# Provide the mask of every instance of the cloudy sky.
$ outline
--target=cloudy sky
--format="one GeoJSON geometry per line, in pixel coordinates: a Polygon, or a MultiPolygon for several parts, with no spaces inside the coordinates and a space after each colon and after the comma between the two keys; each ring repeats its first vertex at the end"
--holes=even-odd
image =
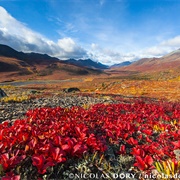
{"type": "Polygon", "coordinates": [[[108,65],[122,62],[128,60],[133,61],[145,57],[160,57],[172,51],[180,48],[180,0],[0,0],[0,44],[5,44],[10,46],[19,51],[30,52],[32,51],[42,53],[46,53],[50,55],[55,56],[61,59],[76,58],[90,58],[108,65]]]}

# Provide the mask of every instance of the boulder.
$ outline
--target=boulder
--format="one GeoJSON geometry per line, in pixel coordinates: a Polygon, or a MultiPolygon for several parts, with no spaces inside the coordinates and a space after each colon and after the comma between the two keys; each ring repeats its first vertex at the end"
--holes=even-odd
{"type": "Polygon", "coordinates": [[[6,97],[7,95],[0,87],[0,98],[6,97]]]}
{"type": "Polygon", "coordinates": [[[80,89],[76,87],[73,87],[69,88],[63,89],[63,92],[67,93],[76,92],[80,92],[80,89]]]}

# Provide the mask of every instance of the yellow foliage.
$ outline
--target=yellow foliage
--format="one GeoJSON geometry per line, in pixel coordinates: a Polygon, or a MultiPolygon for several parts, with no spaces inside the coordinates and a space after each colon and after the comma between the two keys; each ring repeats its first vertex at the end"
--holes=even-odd
{"type": "Polygon", "coordinates": [[[89,104],[83,104],[82,108],[83,107],[85,109],[89,109],[91,105],[89,104]]]}
{"type": "Polygon", "coordinates": [[[0,88],[3,89],[12,89],[10,90],[15,89],[15,87],[11,85],[1,85],[0,88]]]}
{"type": "Polygon", "coordinates": [[[165,130],[165,128],[163,126],[161,127],[158,125],[154,125],[153,127],[153,131],[154,130],[158,132],[166,131],[165,130]]]}
{"type": "Polygon", "coordinates": [[[96,89],[98,89],[98,93],[115,93],[120,94],[124,96],[137,96],[135,97],[143,96],[153,98],[164,99],[172,101],[179,101],[180,99],[179,88],[180,90],[180,77],[177,78],[176,81],[166,81],[146,80],[125,80],[127,81],[121,80],[116,80],[109,82],[104,81],[104,82],[100,84],[104,86],[100,86],[96,89]]]}
{"type": "Polygon", "coordinates": [[[155,164],[156,169],[159,173],[161,175],[161,180],[162,179],[170,180],[171,179],[176,179],[172,176],[176,176],[175,175],[180,173],[180,161],[176,162],[174,162],[174,161],[170,159],[166,161],[156,162],[155,162],[154,166],[155,164]],[[166,177],[164,178],[162,178],[162,177],[166,177]]]}
{"type": "Polygon", "coordinates": [[[20,96],[12,95],[11,96],[5,97],[2,98],[1,101],[6,102],[20,102],[30,99],[29,96],[25,95],[20,96]]]}

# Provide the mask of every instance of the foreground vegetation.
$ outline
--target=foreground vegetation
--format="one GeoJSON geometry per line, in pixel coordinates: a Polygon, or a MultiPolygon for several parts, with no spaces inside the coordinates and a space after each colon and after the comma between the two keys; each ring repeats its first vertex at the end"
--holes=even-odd
{"type": "Polygon", "coordinates": [[[98,104],[91,106],[64,108],[59,107],[53,108],[41,108],[27,111],[27,118],[21,120],[17,120],[12,124],[9,122],[3,122],[0,126],[0,174],[2,180],[9,179],[70,179],[69,174],[73,173],[78,175],[83,174],[95,173],[99,175],[100,179],[113,179],[114,173],[133,173],[137,179],[141,176],[142,180],[147,174],[153,175],[158,179],[163,179],[164,175],[166,179],[177,179],[176,175],[180,174],[180,104],[178,103],[146,100],[146,101],[132,99],[124,101],[115,97],[120,102],[116,104],[98,104]]]}
{"type": "Polygon", "coordinates": [[[7,92],[8,97],[1,98],[1,103],[20,103],[31,99],[45,97],[53,94],[57,96],[62,94],[61,89],[69,87],[78,87],[83,93],[79,95],[102,97],[106,99],[112,98],[118,102],[115,104],[97,104],[95,105],[85,104],[81,107],[64,108],[60,107],[52,108],[42,108],[30,110],[26,113],[26,117],[22,120],[16,120],[12,123],[7,121],[0,124],[0,176],[2,180],[37,179],[94,179],[90,174],[96,175],[100,179],[117,179],[117,174],[129,174],[138,179],[176,179],[180,179],[180,104],[179,105],[180,97],[179,92],[180,84],[179,80],[159,81],[155,80],[131,79],[120,79],[116,78],[106,79],[99,79],[87,78],[80,82],[62,82],[61,84],[35,85],[21,88],[10,86],[1,86],[7,92]],[[83,177],[82,174],[89,175],[83,177]]]}

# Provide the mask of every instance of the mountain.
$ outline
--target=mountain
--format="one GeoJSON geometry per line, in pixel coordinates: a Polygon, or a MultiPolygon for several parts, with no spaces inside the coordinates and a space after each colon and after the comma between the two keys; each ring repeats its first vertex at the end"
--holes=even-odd
{"type": "Polygon", "coordinates": [[[109,67],[111,68],[122,67],[127,66],[133,63],[129,61],[124,61],[124,62],[112,65],[112,66],[109,67]]]}
{"type": "Polygon", "coordinates": [[[137,61],[133,63],[128,66],[124,67],[120,67],[119,70],[137,71],[142,72],[149,72],[154,71],[154,72],[166,70],[180,68],[180,49],[175,51],[174,51],[166,55],[161,57],[162,58],[144,58],[137,61]]]}
{"type": "Polygon", "coordinates": [[[70,59],[62,61],[67,64],[71,64],[82,67],[86,67],[94,69],[107,69],[108,67],[108,66],[103,64],[99,62],[96,62],[90,59],[81,60],[83,59],[81,59],[77,60],[73,59],[70,59]]]}
{"type": "Polygon", "coordinates": [[[124,70],[130,70],[144,72],[152,72],[163,71],[173,69],[180,68],[180,54],[179,52],[177,53],[171,53],[164,56],[160,58],[144,58],[137,61],[126,67],[123,67],[124,70]]]}
{"type": "Polygon", "coordinates": [[[36,79],[54,79],[52,80],[59,79],[66,79],[79,77],[89,75],[98,75],[103,73],[101,70],[97,69],[93,69],[85,67],[81,67],[76,65],[70,64],[65,63],[57,58],[49,56],[50,55],[45,54],[33,53],[35,52],[29,53],[19,52],[8,46],[0,44],[0,82],[7,81],[19,80],[36,79]]]}
{"type": "Polygon", "coordinates": [[[174,78],[180,76],[180,49],[175,51],[174,51],[160,58],[144,58],[137,61],[127,66],[117,68],[113,68],[109,71],[110,73],[119,74],[117,73],[121,74],[125,73],[129,75],[130,74],[134,74],[132,75],[139,74],[147,74],[151,76],[163,79],[164,78],[169,79],[174,78]]]}
{"type": "Polygon", "coordinates": [[[52,57],[46,54],[42,54],[31,52],[33,53],[27,53],[19,52],[10,47],[6,45],[0,44],[0,56],[8,57],[11,58],[15,58],[21,60],[22,60],[31,64],[40,64],[50,62],[53,60],[54,61],[59,61],[59,59],[54,57],[52,57]]]}

